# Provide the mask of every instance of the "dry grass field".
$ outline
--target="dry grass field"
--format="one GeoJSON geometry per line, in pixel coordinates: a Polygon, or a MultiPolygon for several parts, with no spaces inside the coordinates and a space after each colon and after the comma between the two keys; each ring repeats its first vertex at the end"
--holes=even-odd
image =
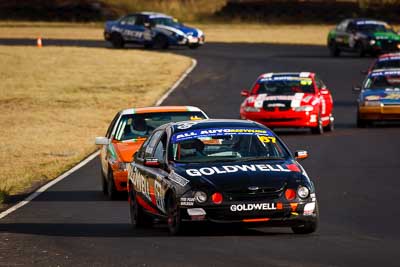
{"type": "Polygon", "coordinates": [[[3,141],[0,150],[0,200],[7,194],[15,194],[27,189],[33,184],[51,179],[75,164],[95,150],[94,136],[103,135],[114,114],[122,108],[152,105],[191,64],[191,59],[166,53],[132,50],[119,50],[95,48],[47,47],[40,48],[0,46],[0,105],[0,135],[3,141]]]}

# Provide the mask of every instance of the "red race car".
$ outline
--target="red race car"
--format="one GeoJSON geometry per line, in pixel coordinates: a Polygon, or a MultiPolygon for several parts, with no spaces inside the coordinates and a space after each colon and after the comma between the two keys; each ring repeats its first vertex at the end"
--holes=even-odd
{"type": "Polygon", "coordinates": [[[241,105],[240,110],[241,118],[255,121],[272,128],[291,127],[306,127],[311,129],[312,133],[321,134],[325,131],[333,131],[334,126],[333,107],[333,100],[330,92],[321,79],[315,73],[303,72],[298,73],[270,73],[262,74],[255,82],[251,91],[243,90],[240,94],[246,98],[241,105]]]}

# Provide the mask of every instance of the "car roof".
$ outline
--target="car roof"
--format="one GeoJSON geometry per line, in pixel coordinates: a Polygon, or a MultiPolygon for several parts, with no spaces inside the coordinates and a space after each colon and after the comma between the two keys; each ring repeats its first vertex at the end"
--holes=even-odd
{"type": "Polygon", "coordinates": [[[371,72],[368,76],[369,77],[382,76],[396,74],[400,75],[400,68],[391,68],[389,69],[376,69],[371,72]]]}
{"type": "Polygon", "coordinates": [[[192,106],[156,106],[154,107],[148,107],[134,108],[126,109],[121,111],[121,115],[141,114],[146,113],[153,113],[166,112],[164,113],[171,112],[184,112],[188,111],[195,112],[204,112],[200,109],[196,107],[192,106]]]}
{"type": "Polygon", "coordinates": [[[128,15],[140,15],[149,16],[151,18],[172,18],[172,17],[163,13],[156,12],[142,11],[144,12],[133,13],[128,15]]]}
{"type": "Polygon", "coordinates": [[[389,59],[393,58],[398,59],[400,58],[400,53],[398,52],[394,53],[389,53],[380,55],[377,60],[379,61],[383,59],[389,59]]]}
{"type": "Polygon", "coordinates": [[[217,128],[257,128],[268,129],[267,127],[256,122],[248,120],[228,119],[204,119],[206,120],[190,121],[186,121],[173,123],[169,123],[169,125],[173,130],[174,132],[178,132],[194,130],[198,129],[217,128]],[[180,129],[181,125],[190,125],[190,127],[184,127],[180,129]]]}
{"type": "Polygon", "coordinates": [[[311,72],[279,72],[273,73],[275,72],[271,72],[269,73],[265,73],[259,76],[259,79],[264,78],[282,77],[285,76],[294,77],[309,78],[313,78],[315,74],[311,72]]]}
{"type": "Polygon", "coordinates": [[[365,22],[368,22],[372,24],[388,24],[384,21],[374,19],[366,18],[355,18],[350,20],[356,23],[356,24],[360,23],[361,24],[365,22]]]}

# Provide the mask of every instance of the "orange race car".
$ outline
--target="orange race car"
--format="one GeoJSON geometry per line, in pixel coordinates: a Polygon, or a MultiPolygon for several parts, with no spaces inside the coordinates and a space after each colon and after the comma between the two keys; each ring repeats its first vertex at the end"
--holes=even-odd
{"type": "Polygon", "coordinates": [[[112,121],[108,129],[105,137],[96,137],[95,145],[101,145],[100,157],[101,163],[101,180],[103,193],[109,196],[110,199],[115,199],[119,192],[126,192],[127,188],[127,163],[131,162],[133,155],[140,147],[146,139],[158,126],[171,122],[207,119],[208,117],[203,111],[196,107],[186,106],[163,106],[159,107],[151,107],[128,109],[118,112],[112,121]]]}

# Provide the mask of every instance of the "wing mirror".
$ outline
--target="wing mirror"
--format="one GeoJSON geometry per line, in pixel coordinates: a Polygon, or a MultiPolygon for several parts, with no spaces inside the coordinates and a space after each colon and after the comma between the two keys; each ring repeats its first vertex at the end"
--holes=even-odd
{"type": "Polygon", "coordinates": [[[300,150],[295,152],[295,156],[296,160],[303,159],[304,159],[308,158],[308,152],[305,150],[300,150]]]}
{"type": "Polygon", "coordinates": [[[241,96],[246,97],[248,97],[250,94],[249,90],[245,89],[241,91],[241,96]]]}
{"type": "Polygon", "coordinates": [[[160,161],[156,158],[148,158],[144,159],[144,165],[148,167],[153,167],[157,168],[161,166],[161,165],[160,161]]]}
{"type": "Polygon", "coordinates": [[[322,88],[321,90],[320,88],[320,93],[323,95],[328,95],[329,94],[329,90],[326,88],[322,88]]]}
{"type": "Polygon", "coordinates": [[[110,141],[107,137],[96,137],[95,140],[95,144],[98,145],[107,145],[111,142],[110,141]]]}

